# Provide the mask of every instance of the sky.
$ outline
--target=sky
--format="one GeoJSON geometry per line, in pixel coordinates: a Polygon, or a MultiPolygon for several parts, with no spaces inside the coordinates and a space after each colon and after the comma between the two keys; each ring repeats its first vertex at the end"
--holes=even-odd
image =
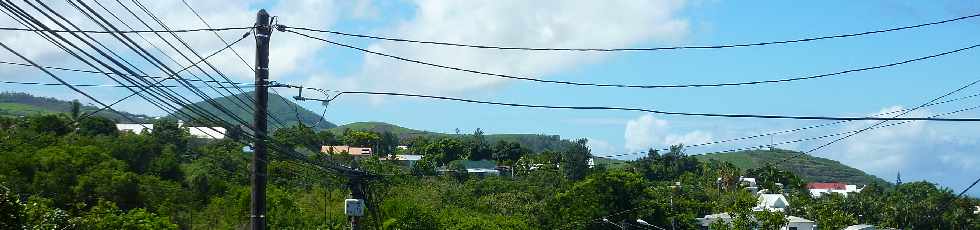
{"type": "MultiPolygon", "coordinates": [[[[980,1],[728,1],[724,0],[568,1],[447,0],[355,1],[188,1],[214,27],[251,26],[256,10],[266,8],[282,25],[421,40],[504,46],[592,48],[624,48],[751,43],[851,33],[919,24],[980,13],[980,1]]],[[[333,90],[363,90],[426,94],[515,103],[584,106],[616,106],[687,112],[833,116],[865,116],[915,107],[978,79],[979,50],[970,50],[905,65],[795,82],[726,87],[675,89],[635,89],[570,86],[504,79],[424,66],[360,52],[287,33],[275,32],[271,38],[271,80],[333,90]]],[[[749,81],[810,76],[897,62],[980,44],[980,17],[939,25],[873,35],[789,44],[737,48],[616,52],[581,52],[492,50],[401,43],[316,33],[311,35],[375,51],[450,66],[510,75],[554,80],[622,84],[686,84],[749,81]]],[[[621,155],[623,160],[640,157],[639,151],[681,143],[689,145],[816,125],[827,122],[670,116],[635,112],[528,109],[382,96],[343,95],[326,107],[327,120],[340,124],[362,121],[381,121],[419,130],[468,133],[478,128],[488,133],[556,134],[568,139],[587,138],[594,156],[621,155]]],[[[912,122],[864,132],[811,153],[844,163],[892,182],[900,171],[903,181],[929,180],[959,192],[980,175],[980,122],[912,122]]],[[[688,148],[690,155],[785,142],[779,148],[806,151],[834,140],[830,138],[799,142],[795,140],[862,129],[875,122],[850,122],[761,138],[688,148]]],[[[0,40],[43,65],[86,68],[32,33],[4,31],[0,40]]],[[[200,28],[204,26],[179,0],[144,1],[145,5],[172,28],[200,28]]],[[[252,82],[252,72],[234,55],[225,51],[209,61],[236,81],[252,82]]],[[[0,91],[15,91],[92,103],[64,87],[0,85],[0,91]]],[[[3,80],[55,82],[35,69],[0,64],[0,75],[3,80]]],[[[180,34],[198,52],[206,55],[224,46],[213,33],[197,32],[180,34]]],[[[976,106],[978,99],[971,98],[916,110],[908,116],[926,117],[976,106]]],[[[130,100],[117,107],[122,110],[153,115],[166,115],[142,100],[130,100]]],[[[72,83],[113,84],[103,76],[58,72],[72,83]]],[[[88,88],[97,99],[111,102],[128,94],[124,89],[88,88]]],[[[85,28],[97,28],[68,4],[50,3],[85,28]]],[[[253,63],[254,41],[250,37],[232,47],[253,63]]],[[[952,99],[980,93],[978,85],[945,98],[952,99]]],[[[946,116],[952,118],[980,117],[980,112],[969,110],[946,116]]],[[[225,39],[236,40],[243,31],[219,32],[225,39]]],[[[320,103],[298,102],[317,113],[324,108],[320,103]]],[[[0,16],[0,27],[20,27],[7,17],[0,16]]],[[[188,63],[171,50],[163,50],[183,66],[188,63]]],[[[119,17],[136,27],[140,22],[122,13],[119,17]]],[[[0,61],[20,61],[8,53],[0,53],[0,61]]],[[[115,12],[125,12],[120,6],[106,2],[106,7],[115,12]]],[[[152,43],[166,49],[168,45],[147,34],[152,43]]],[[[280,89],[281,94],[292,96],[297,91],[280,89]]],[[[121,43],[107,46],[124,50],[121,43]]],[[[980,188],[969,194],[980,195],[980,188]]]]}

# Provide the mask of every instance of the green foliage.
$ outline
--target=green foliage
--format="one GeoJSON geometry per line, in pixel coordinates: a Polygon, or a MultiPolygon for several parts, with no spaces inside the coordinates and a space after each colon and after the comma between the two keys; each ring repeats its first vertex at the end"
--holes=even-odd
{"type": "Polygon", "coordinates": [[[78,218],[71,220],[72,224],[76,226],[80,229],[129,229],[138,230],[145,229],[149,230],[164,229],[178,229],[177,225],[172,223],[166,218],[150,213],[143,209],[134,209],[127,211],[121,210],[112,203],[104,201],[100,201],[96,206],[78,218]]]}
{"type": "Polygon", "coordinates": [[[79,134],[91,136],[102,135],[114,136],[118,134],[118,132],[115,126],[115,122],[106,118],[100,117],[89,117],[76,122],[78,122],[78,129],[77,131],[79,134]]]}
{"type": "Polygon", "coordinates": [[[20,229],[23,225],[25,221],[24,205],[20,203],[17,197],[7,187],[0,184],[0,230],[13,230],[20,229]]]}
{"type": "MultiPolygon", "coordinates": [[[[479,130],[473,134],[415,138],[408,152],[425,156],[411,168],[374,157],[361,157],[355,162],[361,170],[389,175],[368,182],[368,209],[361,223],[368,229],[608,229],[612,226],[598,219],[604,217],[617,225],[641,219],[662,228],[690,229],[701,228],[695,218],[714,213],[730,213],[733,223],[712,223],[710,229],[775,229],[785,224],[785,213],[814,220],[823,228],[838,229],[858,222],[903,229],[979,229],[980,221],[971,211],[980,201],[973,198],[956,198],[952,191],[921,181],[890,187],[884,184],[870,184],[861,193],[810,198],[808,194],[790,190],[787,195],[791,205],[786,213],[751,212],[758,198],[735,184],[739,176],[755,176],[764,187],[781,183],[792,189],[802,183],[792,171],[776,167],[748,168],[744,174],[735,164],[717,160],[703,161],[683,153],[683,146],[674,146],[666,154],[651,150],[647,156],[618,168],[589,167],[586,163],[591,154],[584,139],[555,151],[537,151],[518,141],[494,141],[479,130]],[[489,149],[489,157],[514,167],[514,175],[479,177],[464,173],[463,160],[485,158],[489,149]],[[445,176],[436,176],[436,167],[451,169],[445,176]]],[[[189,140],[187,132],[171,124],[161,124],[161,132],[144,134],[88,132],[83,120],[77,132],[52,132],[48,124],[30,123],[48,118],[65,124],[65,117],[0,118],[0,183],[7,184],[0,200],[0,217],[4,228],[31,229],[246,229],[250,199],[249,182],[249,153],[242,153],[242,145],[232,140],[189,140]]],[[[348,225],[341,204],[349,195],[346,177],[323,171],[316,164],[352,164],[352,158],[310,153],[306,162],[274,157],[269,162],[268,215],[270,229],[342,229],[348,225]]],[[[295,125],[273,135],[279,142],[299,146],[340,142],[334,135],[295,125]]],[[[353,131],[339,139],[366,143],[391,141],[383,131],[353,131]]]]}
{"type": "Polygon", "coordinates": [[[823,182],[841,182],[851,184],[869,184],[873,183],[886,184],[888,183],[881,179],[863,172],[859,170],[829,159],[812,156],[795,151],[779,149],[772,150],[751,150],[727,153],[714,153],[695,156],[703,161],[717,160],[731,163],[743,170],[753,169],[763,167],[767,163],[771,164],[780,163],[775,165],[778,169],[790,172],[797,175],[800,178],[806,181],[823,182]]]}
{"type": "Polygon", "coordinates": [[[71,131],[70,127],[69,122],[59,115],[47,115],[35,116],[28,118],[28,124],[29,128],[39,133],[48,133],[56,135],[62,135],[66,134],[71,131]]]}
{"type": "Polygon", "coordinates": [[[588,168],[588,159],[592,157],[590,151],[587,146],[587,139],[580,139],[576,141],[575,145],[569,147],[561,157],[561,168],[567,178],[571,180],[577,180],[582,178],[586,175],[588,168]]]}

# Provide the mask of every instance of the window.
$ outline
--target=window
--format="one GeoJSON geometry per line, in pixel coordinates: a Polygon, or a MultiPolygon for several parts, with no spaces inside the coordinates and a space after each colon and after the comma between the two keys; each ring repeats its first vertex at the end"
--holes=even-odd
{"type": "Polygon", "coordinates": [[[792,230],[798,230],[798,228],[796,227],[790,227],[787,229],[792,230]]]}

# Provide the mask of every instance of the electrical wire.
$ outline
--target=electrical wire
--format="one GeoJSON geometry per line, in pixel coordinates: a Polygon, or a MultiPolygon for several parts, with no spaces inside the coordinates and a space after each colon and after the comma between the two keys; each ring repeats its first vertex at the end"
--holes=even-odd
{"type": "Polygon", "coordinates": [[[0,27],[0,31],[16,31],[39,32],[69,33],[79,33],[100,34],[121,33],[119,34],[138,33],[155,33],[164,32],[171,33],[169,32],[177,33],[194,32],[211,31],[215,32],[219,31],[238,30],[250,30],[255,27],[231,27],[217,28],[195,29],[188,29],[166,30],[136,30],[114,31],[83,30],[51,30],[49,31],[36,29],[22,28],[4,27],[0,27]]]}
{"type": "Polygon", "coordinates": [[[952,54],[980,47],[980,43],[969,46],[926,56],[909,59],[892,63],[860,68],[846,70],[830,73],[800,77],[769,80],[738,82],[693,84],[657,85],[641,85],[600,83],[578,82],[554,80],[549,80],[488,72],[457,67],[439,64],[392,55],[332,41],[325,39],[316,37],[290,30],[284,31],[312,39],[374,55],[385,57],[396,60],[418,64],[433,67],[480,75],[501,78],[553,84],[579,86],[604,87],[627,88],[640,88],[644,89],[659,88],[684,88],[717,87],[751,85],[788,82],[821,78],[885,68],[897,66],[952,54]]]}
{"type": "Polygon", "coordinates": [[[589,51],[602,52],[625,51],[649,51],[670,50],[693,49],[712,49],[759,46],[796,43],[840,38],[854,37],[881,33],[898,31],[936,25],[974,18],[980,16],[980,13],[971,15],[914,25],[890,28],[863,32],[842,34],[805,38],[790,40],[772,41],[749,43],[715,45],[693,46],[656,47],[652,48],[556,48],[522,47],[468,44],[418,40],[348,33],[329,30],[298,27],[291,27],[284,25],[276,25],[286,29],[291,29],[315,32],[320,32],[351,37],[364,38],[379,40],[412,43],[459,47],[485,49],[508,50],[537,51],[589,51]]]}
{"type": "Polygon", "coordinates": [[[809,116],[768,115],[752,114],[730,114],[708,113],[676,112],[640,108],[620,107],[598,106],[563,106],[510,103],[478,100],[439,96],[416,94],[385,92],[359,91],[341,91],[332,98],[326,99],[304,98],[309,100],[324,101],[329,102],[344,94],[352,94],[375,95],[421,98],[443,100],[481,104],[515,107],[551,109],[593,110],[633,111],[667,115],[690,116],[713,117],[739,118],[778,119],[809,120],[828,120],[847,121],[870,120],[880,121],[884,120],[907,121],[905,120],[920,121],[942,121],[973,122],[980,121],[980,118],[927,118],[919,117],[907,118],[851,117],[809,116]]]}
{"type": "MultiPolygon", "coordinates": [[[[753,139],[768,136],[791,133],[797,132],[805,130],[824,127],[846,123],[850,121],[837,121],[833,122],[820,124],[804,127],[778,131],[754,135],[709,142],[687,145],[684,147],[698,147],[737,141],[753,139]]],[[[949,103],[963,100],[980,96],[980,93],[971,95],[939,102],[931,103],[925,107],[927,107],[949,103]]],[[[634,155],[646,154],[648,152],[634,152],[632,153],[627,153],[612,155],[597,156],[597,157],[612,158],[634,155]]],[[[871,115],[875,117],[898,113],[906,111],[911,109],[901,109],[894,111],[887,112],[871,115]]],[[[669,147],[658,149],[656,150],[663,151],[668,151],[669,147]]],[[[732,151],[723,151],[727,153],[732,151]]]]}

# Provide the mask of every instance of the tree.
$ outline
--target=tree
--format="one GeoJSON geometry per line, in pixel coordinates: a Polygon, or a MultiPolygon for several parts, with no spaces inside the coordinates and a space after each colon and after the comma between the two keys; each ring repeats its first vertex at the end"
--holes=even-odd
{"type": "Polygon", "coordinates": [[[0,185],[0,230],[20,230],[24,224],[25,220],[24,205],[20,203],[17,196],[10,191],[6,186],[0,185]]]}
{"type": "Polygon", "coordinates": [[[76,121],[78,124],[78,130],[77,132],[83,135],[93,136],[102,135],[115,136],[118,132],[115,126],[115,122],[106,118],[92,116],[76,121]]]}
{"type": "MultiPolygon", "coordinates": [[[[787,225],[789,222],[786,217],[782,212],[775,211],[771,212],[767,210],[763,210],[765,211],[754,212],[754,216],[759,222],[759,230],[778,230],[787,225]]],[[[846,226],[841,227],[829,227],[826,229],[841,229],[846,226]]],[[[821,227],[824,227],[823,223],[821,221],[821,227]]]]}
{"type": "Polygon", "coordinates": [[[377,148],[379,143],[381,139],[380,135],[376,133],[368,131],[350,130],[344,133],[344,142],[348,145],[354,147],[368,147],[377,148]]]}
{"type": "Polygon", "coordinates": [[[187,151],[188,141],[190,138],[189,130],[185,127],[181,127],[175,120],[167,118],[159,119],[153,122],[153,129],[150,135],[158,143],[162,145],[172,144],[176,147],[176,151],[181,154],[185,153],[187,151]]]}
{"type": "Polygon", "coordinates": [[[296,124],[296,125],[279,129],[274,132],[272,136],[273,142],[280,146],[285,146],[291,148],[299,148],[308,149],[314,151],[319,151],[321,146],[316,133],[309,127],[302,124],[296,124]]]}
{"type": "Polygon", "coordinates": [[[468,145],[470,146],[469,155],[469,160],[477,160],[496,159],[495,155],[497,152],[496,150],[492,150],[487,142],[483,131],[478,127],[470,137],[468,141],[468,145]]]}
{"type": "Polygon", "coordinates": [[[494,146],[493,150],[492,159],[496,161],[505,165],[513,165],[517,160],[526,155],[530,151],[523,147],[517,142],[511,142],[500,140],[494,146]]]}
{"type": "Polygon", "coordinates": [[[47,115],[33,116],[29,118],[29,127],[33,130],[40,133],[51,133],[57,135],[62,135],[66,134],[71,131],[70,127],[67,122],[58,115],[51,114],[47,115]]]}
{"type": "Polygon", "coordinates": [[[569,180],[578,180],[585,177],[588,169],[588,160],[592,157],[589,149],[587,146],[587,139],[580,139],[575,142],[575,144],[569,147],[562,156],[561,163],[561,169],[569,180]]]}
{"type": "Polygon", "coordinates": [[[72,224],[76,226],[80,229],[116,229],[139,230],[145,229],[149,230],[160,229],[176,229],[179,227],[172,223],[165,217],[159,216],[140,208],[127,211],[122,211],[111,202],[101,201],[97,205],[80,217],[72,220],[72,224]]]}

